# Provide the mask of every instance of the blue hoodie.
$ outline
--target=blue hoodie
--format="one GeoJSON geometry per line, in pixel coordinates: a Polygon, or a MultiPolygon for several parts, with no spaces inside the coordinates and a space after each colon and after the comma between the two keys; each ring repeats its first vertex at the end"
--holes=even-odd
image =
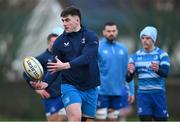
{"type": "MultiPolygon", "coordinates": [[[[82,90],[87,90],[93,88],[94,88],[99,85],[100,85],[99,72],[97,60],[98,48],[99,42],[98,44],[98,39],[97,35],[93,32],[84,28],[85,27],[81,27],[80,31],[76,32],[68,33],[65,32],[60,36],[58,38],[55,42],[52,48],[52,51],[53,55],[57,55],[59,59],[63,62],[69,62],[71,67],[70,69],[63,70],[61,71],[62,79],[62,83],[74,85],[77,89],[82,90]]],[[[52,76],[49,72],[46,76],[45,80],[48,84],[52,82],[52,76]]]]}
{"type": "MultiPolygon", "coordinates": [[[[98,61],[100,73],[100,77],[101,83],[99,94],[104,95],[124,95],[126,90],[126,85],[125,78],[127,70],[128,58],[128,49],[120,43],[116,41],[110,42],[103,38],[100,42],[98,53],[98,61]]],[[[130,90],[132,93],[130,94],[134,94],[134,93],[133,90],[130,90]]],[[[130,86],[130,89],[134,88],[131,86],[130,86]]],[[[130,84],[133,85],[135,84],[130,84]]]]}

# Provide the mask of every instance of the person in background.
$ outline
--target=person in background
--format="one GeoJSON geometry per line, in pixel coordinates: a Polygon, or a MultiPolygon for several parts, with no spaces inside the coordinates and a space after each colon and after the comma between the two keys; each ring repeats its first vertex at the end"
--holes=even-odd
{"type": "Polygon", "coordinates": [[[167,121],[168,117],[167,104],[166,100],[165,79],[167,78],[170,66],[170,59],[167,53],[161,49],[156,46],[155,45],[157,38],[157,30],[155,27],[151,26],[147,26],[140,32],[140,37],[142,45],[143,48],[139,50],[129,58],[128,71],[126,78],[128,83],[129,82],[133,79],[134,75],[137,75],[138,81],[137,102],[138,114],[141,121],[167,121]]]}
{"type": "MultiPolygon", "coordinates": [[[[98,99],[96,117],[97,120],[105,121],[106,120],[113,121],[118,120],[119,112],[120,108],[125,106],[125,103],[128,103],[128,98],[129,96],[129,100],[130,104],[134,102],[134,93],[128,95],[127,93],[126,82],[125,76],[126,76],[128,60],[128,49],[117,40],[118,30],[117,25],[113,22],[108,22],[104,24],[103,32],[102,32],[104,37],[100,42],[99,48],[98,51],[98,63],[100,72],[100,76],[101,84],[99,88],[99,92],[98,99]],[[128,97],[123,97],[127,95],[128,97]]],[[[129,84],[133,86],[129,87],[131,88],[135,87],[134,86],[133,82],[129,84]]]]}
{"type": "MultiPolygon", "coordinates": [[[[66,114],[63,103],[62,102],[61,95],[59,91],[60,91],[60,83],[61,79],[60,77],[56,77],[54,80],[54,82],[45,89],[37,89],[37,87],[40,82],[41,81],[32,81],[24,72],[23,75],[28,84],[35,90],[35,92],[41,96],[43,105],[44,105],[45,113],[48,121],[63,121],[67,120],[66,114]]],[[[58,37],[59,35],[63,33],[63,29],[59,28],[54,28],[56,29],[53,29],[52,33],[48,35],[47,39],[48,43],[48,46],[46,50],[38,56],[36,58],[41,64],[43,66],[44,74],[46,74],[47,70],[47,63],[51,60],[52,56],[51,50],[53,45],[55,41],[58,37]]]]}

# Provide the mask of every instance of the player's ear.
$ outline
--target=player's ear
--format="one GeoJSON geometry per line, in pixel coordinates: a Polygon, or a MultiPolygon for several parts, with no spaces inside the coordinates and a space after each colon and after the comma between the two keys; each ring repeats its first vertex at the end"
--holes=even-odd
{"type": "Polygon", "coordinates": [[[80,18],[77,16],[75,16],[76,21],[79,22],[80,22],[80,18]]]}
{"type": "Polygon", "coordinates": [[[104,28],[102,31],[103,36],[107,35],[106,34],[106,32],[104,28]]]}

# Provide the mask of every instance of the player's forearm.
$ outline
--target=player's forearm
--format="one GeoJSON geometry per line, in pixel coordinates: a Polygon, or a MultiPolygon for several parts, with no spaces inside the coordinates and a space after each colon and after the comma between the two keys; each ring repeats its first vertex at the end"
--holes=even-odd
{"type": "Polygon", "coordinates": [[[128,82],[128,83],[132,81],[134,76],[134,72],[133,74],[127,73],[126,76],[126,82],[128,82]]]}
{"type": "Polygon", "coordinates": [[[160,66],[158,71],[156,72],[159,76],[163,77],[167,77],[169,72],[169,66],[163,65],[161,66],[160,66]]]}
{"type": "Polygon", "coordinates": [[[52,73],[48,71],[45,76],[43,81],[49,84],[51,84],[56,78],[59,74],[60,73],[56,72],[52,74],[52,73]]]}

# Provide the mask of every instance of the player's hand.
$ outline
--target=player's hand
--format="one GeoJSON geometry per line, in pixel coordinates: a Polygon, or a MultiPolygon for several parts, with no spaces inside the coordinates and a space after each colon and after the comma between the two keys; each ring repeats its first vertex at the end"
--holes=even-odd
{"type": "Polygon", "coordinates": [[[46,82],[39,81],[35,82],[37,81],[33,82],[35,81],[30,81],[31,86],[35,88],[36,89],[44,89],[49,86],[48,85],[46,82]]]}
{"type": "Polygon", "coordinates": [[[129,104],[132,104],[134,102],[135,98],[134,96],[130,95],[129,94],[128,99],[129,104]]]}
{"type": "Polygon", "coordinates": [[[159,64],[155,62],[151,62],[151,66],[149,67],[153,68],[151,69],[157,72],[159,69],[159,64]]]}
{"type": "Polygon", "coordinates": [[[47,69],[48,67],[48,71],[50,71],[52,73],[66,69],[70,68],[70,64],[68,63],[64,63],[58,59],[57,55],[55,58],[56,59],[56,63],[50,62],[46,63],[48,64],[47,69]]]}
{"type": "Polygon", "coordinates": [[[47,91],[43,89],[44,90],[35,90],[37,94],[38,94],[43,98],[49,98],[50,96],[50,95],[47,91]]]}
{"type": "Polygon", "coordinates": [[[135,70],[135,67],[133,63],[129,63],[128,66],[128,72],[129,74],[133,74],[135,70]]]}

